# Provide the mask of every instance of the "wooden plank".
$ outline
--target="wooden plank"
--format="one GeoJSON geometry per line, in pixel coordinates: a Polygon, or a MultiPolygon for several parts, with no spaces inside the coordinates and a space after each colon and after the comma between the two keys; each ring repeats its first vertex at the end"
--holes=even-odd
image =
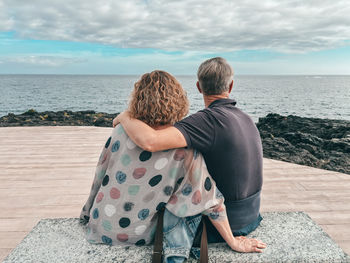
{"type": "Polygon", "coordinates": [[[13,248],[17,246],[23,239],[28,233],[29,232],[17,231],[4,231],[6,232],[1,231],[0,234],[2,238],[0,240],[0,248],[13,248]]]}
{"type": "Polygon", "coordinates": [[[339,224],[344,225],[348,225],[349,229],[350,227],[350,211],[325,211],[321,212],[320,211],[316,212],[308,212],[308,215],[315,221],[319,224],[322,225],[337,225],[339,224]]]}
{"type": "Polygon", "coordinates": [[[28,232],[40,221],[41,217],[37,217],[29,218],[31,217],[25,218],[15,218],[12,217],[8,218],[0,218],[0,239],[4,238],[7,236],[2,234],[4,232],[15,231],[28,232]]]}

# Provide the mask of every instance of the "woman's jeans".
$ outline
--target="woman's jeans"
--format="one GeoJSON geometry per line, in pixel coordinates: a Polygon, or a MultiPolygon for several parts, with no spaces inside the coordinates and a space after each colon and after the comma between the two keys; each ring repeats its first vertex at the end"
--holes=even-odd
{"type": "MultiPolygon", "coordinates": [[[[174,215],[165,208],[164,217],[164,222],[163,231],[164,235],[163,244],[164,258],[164,262],[171,263],[181,263],[186,260],[191,252],[195,258],[199,258],[200,251],[199,247],[192,247],[193,243],[197,243],[199,242],[194,242],[195,236],[197,241],[200,236],[201,229],[198,228],[202,219],[202,215],[200,214],[193,216],[182,218],[178,217],[174,215]],[[197,229],[199,230],[196,236],[197,229]]],[[[235,236],[247,235],[258,227],[262,219],[260,214],[257,219],[253,222],[241,229],[236,231],[232,234],[235,236]]],[[[209,235],[208,238],[208,243],[214,243],[225,242],[221,236],[216,232],[218,234],[213,236],[209,235]]]]}
{"type": "Polygon", "coordinates": [[[193,216],[182,218],[178,217],[174,215],[166,209],[165,209],[164,213],[163,232],[164,237],[163,240],[164,262],[171,263],[178,263],[182,262],[188,258],[190,253],[191,249],[197,229],[201,221],[202,215],[200,214],[193,216]]]}

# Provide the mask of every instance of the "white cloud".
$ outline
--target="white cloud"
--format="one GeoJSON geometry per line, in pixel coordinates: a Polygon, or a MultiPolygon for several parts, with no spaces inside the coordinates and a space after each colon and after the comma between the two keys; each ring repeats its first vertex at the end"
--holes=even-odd
{"type": "Polygon", "coordinates": [[[45,56],[39,55],[30,55],[28,56],[16,56],[5,59],[6,64],[7,63],[12,63],[26,65],[26,64],[40,66],[44,66],[55,67],[71,64],[79,63],[87,61],[85,59],[70,57],[63,57],[52,55],[45,56]]]}
{"type": "Polygon", "coordinates": [[[312,0],[307,1],[271,0],[262,1],[244,0],[237,1],[221,0],[180,0],[176,1],[156,0],[137,0],[119,1],[107,0],[103,1],[83,0],[77,1],[55,0],[48,1],[40,0],[25,1],[19,0],[0,0],[0,30],[13,30],[22,38],[76,41],[101,43],[128,48],[153,48],[166,50],[205,51],[217,52],[247,49],[269,49],[284,52],[300,52],[327,49],[344,45],[345,41],[350,39],[350,1],[312,0]]]}

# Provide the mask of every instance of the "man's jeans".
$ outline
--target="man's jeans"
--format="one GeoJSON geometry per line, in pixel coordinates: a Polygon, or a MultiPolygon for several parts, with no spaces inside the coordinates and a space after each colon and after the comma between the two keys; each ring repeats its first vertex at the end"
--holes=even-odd
{"type": "MultiPolygon", "coordinates": [[[[164,224],[163,228],[164,236],[163,242],[164,258],[164,262],[171,263],[181,263],[189,257],[190,251],[194,256],[195,258],[199,258],[200,251],[199,247],[192,247],[196,234],[198,228],[200,224],[202,216],[201,214],[189,217],[181,218],[174,215],[165,208],[164,217],[164,224]]],[[[245,227],[239,230],[234,232],[234,236],[247,235],[258,227],[262,218],[259,214],[258,219],[245,227]]],[[[208,236],[208,242],[211,243],[225,242],[220,235],[216,236],[208,236]]]]}

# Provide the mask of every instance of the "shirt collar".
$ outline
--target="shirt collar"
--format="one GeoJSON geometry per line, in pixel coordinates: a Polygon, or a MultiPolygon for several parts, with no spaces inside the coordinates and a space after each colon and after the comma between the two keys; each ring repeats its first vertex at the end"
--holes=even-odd
{"type": "Polygon", "coordinates": [[[221,99],[219,99],[212,102],[208,107],[209,108],[217,106],[229,104],[236,105],[237,102],[233,99],[225,98],[221,99]]]}

